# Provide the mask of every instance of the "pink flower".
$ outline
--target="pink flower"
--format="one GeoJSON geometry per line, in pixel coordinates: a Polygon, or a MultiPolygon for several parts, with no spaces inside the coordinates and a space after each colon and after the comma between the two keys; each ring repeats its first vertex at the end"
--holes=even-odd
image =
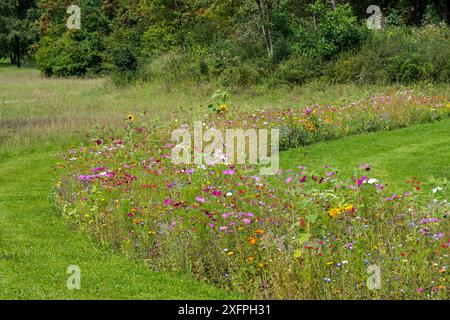
{"type": "Polygon", "coordinates": [[[202,197],[198,196],[194,199],[199,203],[204,203],[207,201],[202,197]]]}
{"type": "Polygon", "coordinates": [[[228,169],[222,172],[224,173],[222,174],[227,175],[234,175],[235,171],[231,169],[228,169]]]}
{"type": "Polygon", "coordinates": [[[164,201],[164,205],[169,205],[171,201],[169,198],[165,198],[164,201]]]}
{"type": "Polygon", "coordinates": [[[418,289],[417,287],[417,292],[419,293],[423,293],[424,292],[424,288],[423,287],[419,287],[418,289]]]}
{"type": "Polygon", "coordinates": [[[245,224],[250,224],[251,223],[251,219],[245,218],[242,220],[245,224]]]}
{"type": "Polygon", "coordinates": [[[289,177],[285,179],[285,183],[288,184],[289,183],[294,179],[291,177],[289,177]]]}

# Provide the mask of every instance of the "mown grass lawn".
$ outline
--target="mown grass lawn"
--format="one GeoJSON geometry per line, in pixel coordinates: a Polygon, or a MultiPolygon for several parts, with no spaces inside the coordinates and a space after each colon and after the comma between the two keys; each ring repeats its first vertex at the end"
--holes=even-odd
{"type": "Polygon", "coordinates": [[[439,122],[419,125],[406,128],[384,132],[370,133],[346,137],[338,140],[318,143],[313,145],[287,151],[282,153],[280,167],[290,167],[300,165],[314,167],[328,165],[347,175],[351,175],[359,165],[369,163],[373,168],[371,175],[387,183],[387,187],[398,192],[405,186],[405,181],[409,180],[414,177],[420,179],[425,183],[432,177],[443,179],[444,178],[450,179],[450,118],[439,122]]]}

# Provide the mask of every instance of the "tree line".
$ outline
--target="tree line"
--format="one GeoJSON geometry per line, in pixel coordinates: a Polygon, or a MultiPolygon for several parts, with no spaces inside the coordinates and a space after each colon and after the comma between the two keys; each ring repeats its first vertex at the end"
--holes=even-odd
{"type": "MultiPolygon", "coordinates": [[[[395,27],[407,30],[428,25],[450,24],[450,2],[445,0],[378,0],[376,4],[371,0],[190,0],[0,0],[0,57],[20,67],[22,57],[35,63],[44,74],[62,76],[110,73],[125,81],[137,78],[169,77],[169,68],[180,69],[183,76],[199,79],[220,79],[224,82],[254,82],[272,72],[288,72],[289,63],[298,65],[318,62],[323,66],[349,52],[353,53],[361,48],[368,40],[375,41],[364,23],[369,15],[366,8],[374,4],[379,6],[383,15],[383,27],[395,27]],[[72,4],[81,8],[81,29],[72,31],[66,27],[67,9],[72,4]]],[[[299,78],[308,78],[307,74],[299,78]]]]}

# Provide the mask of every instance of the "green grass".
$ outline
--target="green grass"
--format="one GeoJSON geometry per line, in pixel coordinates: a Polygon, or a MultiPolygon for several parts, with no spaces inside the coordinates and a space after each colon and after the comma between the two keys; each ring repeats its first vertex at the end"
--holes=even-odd
{"type": "Polygon", "coordinates": [[[200,283],[189,277],[164,273],[152,272],[144,263],[134,262],[100,247],[79,233],[70,229],[48,200],[53,173],[51,168],[57,158],[54,153],[32,153],[13,160],[1,162],[0,170],[0,299],[222,299],[237,298],[238,296],[200,283]],[[81,290],[68,290],[65,283],[70,275],[65,272],[70,265],[78,265],[81,269],[81,290]]]}
{"type": "MultiPolygon", "coordinates": [[[[103,79],[43,79],[36,70],[1,67],[0,75],[0,299],[51,299],[142,298],[165,299],[236,298],[236,294],[213,288],[184,276],[153,272],[143,263],[132,261],[101,247],[78,232],[70,229],[48,199],[53,177],[52,166],[57,161],[56,152],[83,141],[85,135],[95,124],[120,125],[127,113],[146,114],[138,117],[155,117],[168,118],[175,108],[192,106],[199,111],[216,88],[208,85],[197,88],[179,87],[167,88],[157,84],[144,84],[122,89],[112,87],[103,79]],[[68,290],[66,286],[68,265],[80,265],[82,274],[82,290],[68,290]]],[[[351,174],[358,164],[370,162],[374,168],[372,175],[401,189],[401,182],[414,175],[426,179],[432,176],[450,178],[450,120],[417,126],[400,130],[355,136],[281,153],[282,168],[299,165],[316,166],[328,164],[351,174]]],[[[235,110],[306,105],[314,102],[340,104],[367,97],[375,93],[396,91],[405,88],[371,86],[358,88],[352,85],[330,86],[315,83],[301,88],[277,89],[254,88],[242,91],[232,90],[232,106],[235,110]]],[[[412,88],[427,94],[442,94],[448,92],[448,86],[412,88]]]]}
{"type": "Polygon", "coordinates": [[[381,182],[387,182],[389,188],[396,191],[405,186],[405,181],[414,177],[421,178],[425,183],[431,176],[450,179],[450,118],[439,122],[414,126],[398,130],[364,134],[346,137],[339,140],[324,142],[282,153],[280,159],[280,166],[284,168],[302,165],[312,167],[327,165],[336,168],[349,177],[360,164],[370,163],[373,168],[369,176],[378,178],[381,182]]]}

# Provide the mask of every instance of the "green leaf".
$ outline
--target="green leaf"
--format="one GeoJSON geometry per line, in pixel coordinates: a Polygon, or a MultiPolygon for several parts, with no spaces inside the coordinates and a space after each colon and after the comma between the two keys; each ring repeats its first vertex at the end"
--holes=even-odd
{"type": "Polygon", "coordinates": [[[308,233],[304,233],[300,234],[300,235],[297,240],[300,245],[302,245],[307,241],[310,239],[310,234],[308,233]]]}
{"type": "Polygon", "coordinates": [[[318,215],[316,214],[310,214],[306,216],[306,220],[311,223],[315,223],[317,221],[318,215]]]}

